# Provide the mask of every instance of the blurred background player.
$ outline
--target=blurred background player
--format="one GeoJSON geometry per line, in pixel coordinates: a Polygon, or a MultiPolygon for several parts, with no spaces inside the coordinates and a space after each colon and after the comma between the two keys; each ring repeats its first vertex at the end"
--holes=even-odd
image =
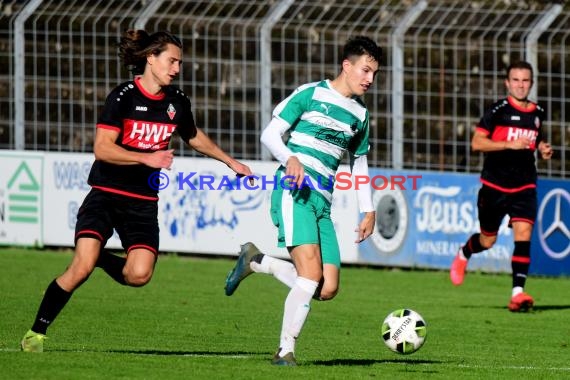
{"type": "MultiPolygon", "coordinates": [[[[227,296],[233,295],[241,280],[253,272],[271,274],[291,289],[285,301],[279,349],[272,360],[275,365],[296,365],[295,344],[309,312],[312,297],[322,300],[330,300],[337,294],[339,283],[340,257],[339,246],[330,213],[335,174],[344,154],[348,150],[352,175],[368,176],[367,154],[369,150],[369,112],[360,98],[370,88],[379,69],[381,50],[371,38],[355,37],[347,42],[343,49],[340,74],[333,80],[324,80],[300,86],[274,109],[273,117],[262,133],[261,141],[281,164],[276,174],[279,179],[287,177],[294,188],[279,186],[272,192],[271,209],[272,221],[278,229],[278,246],[287,248],[294,263],[262,254],[251,242],[243,245],[236,265],[228,275],[225,288],[227,296]],[[282,137],[287,132],[291,133],[288,142],[284,143],[282,137]]],[[[369,186],[360,186],[358,193],[359,207],[364,216],[357,230],[359,243],[366,239],[374,231],[375,215],[369,186]]]]}
{"type": "Polygon", "coordinates": [[[75,234],[75,254],[70,265],[62,275],[53,280],[46,290],[33,325],[21,342],[22,351],[42,352],[47,329],[69,300],[74,290],[87,280],[97,264],[119,283],[136,287],[145,286],[151,279],[159,250],[158,201],[158,187],[149,182],[156,180],[161,169],[170,169],[173,161],[173,150],[168,148],[171,135],[175,130],[187,144],[200,153],[223,162],[239,175],[252,175],[250,169],[226,154],[203,132],[195,124],[190,101],[182,91],[171,84],[180,72],[182,44],[178,38],[167,32],[148,33],[142,30],[128,30],[119,45],[119,56],[135,76],[133,80],[119,85],[109,94],[97,124],[94,151],[95,159],[88,178],[91,189],[78,212],[75,234]],[[128,257],[124,258],[102,251],[114,228],[117,232],[128,257]]]}
{"type": "Polygon", "coordinates": [[[539,151],[543,159],[551,159],[553,152],[551,146],[543,140],[542,128],[546,113],[541,107],[527,98],[533,83],[533,68],[528,62],[516,62],[507,67],[505,83],[508,95],[488,108],[478,124],[472,139],[472,150],[485,152],[485,157],[481,177],[482,186],[478,194],[478,212],[481,232],[472,235],[458,253],[451,265],[450,276],[453,285],[462,285],[468,261],[472,255],[491,248],[496,241],[499,227],[505,215],[510,217],[509,224],[512,228],[514,236],[514,249],[512,257],[512,294],[508,307],[511,312],[526,311],[534,305],[534,299],[523,291],[530,266],[530,242],[537,211],[537,195],[536,191],[537,173],[535,162],[535,150],[539,151]]]}

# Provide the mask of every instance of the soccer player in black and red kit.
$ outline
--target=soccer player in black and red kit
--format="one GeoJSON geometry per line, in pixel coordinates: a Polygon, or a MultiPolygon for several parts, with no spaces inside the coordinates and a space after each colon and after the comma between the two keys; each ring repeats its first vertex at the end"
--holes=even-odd
{"type": "Polygon", "coordinates": [[[497,234],[504,215],[510,216],[509,224],[512,228],[514,236],[514,251],[512,257],[512,289],[511,298],[508,308],[511,312],[526,311],[533,307],[534,301],[530,295],[524,292],[524,288],[530,264],[530,242],[537,211],[537,196],[536,191],[537,173],[534,153],[537,149],[543,159],[550,159],[553,153],[551,146],[543,140],[542,128],[546,112],[538,105],[528,100],[528,96],[533,83],[533,69],[529,63],[522,61],[511,64],[507,69],[505,83],[508,94],[507,98],[499,101],[489,107],[477,126],[472,141],[472,149],[486,153],[481,176],[482,186],[478,195],[478,208],[480,227],[480,233],[473,234],[459,251],[451,266],[450,277],[453,285],[462,285],[468,261],[472,255],[491,248],[497,240],[497,234]]]}
{"type": "Polygon", "coordinates": [[[136,287],[144,286],[151,280],[159,249],[158,204],[157,186],[151,179],[162,169],[170,169],[173,161],[173,150],[168,148],[171,136],[174,131],[191,147],[201,153],[224,163],[240,176],[249,176],[253,174],[248,167],[228,155],[195,125],[190,100],[181,90],[171,84],[180,72],[182,45],[178,38],[167,32],[148,33],[142,30],[128,30],[119,43],[119,54],[124,64],[135,76],[133,80],[121,84],[110,92],[98,121],[94,145],[95,158],[88,180],[92,188],[78,211],[75,235],[75,254],[71,263],[64,273],[52,281],[46,290],[33,325],[21,342],[22,351],[42,352],[47,329],[69,300],[74,290],[86,281],[96,266],[100,267],[119,283],[136,287]],[[102,249],[115,229],[127,254],[126,258],[110,254],[102,249]]]}

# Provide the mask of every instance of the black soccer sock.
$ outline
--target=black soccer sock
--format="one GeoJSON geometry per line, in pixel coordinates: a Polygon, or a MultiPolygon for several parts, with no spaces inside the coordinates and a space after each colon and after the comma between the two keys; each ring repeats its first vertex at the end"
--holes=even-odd
{"type": "Polygon", "coordinates": [[[46,290],[36,316],[35,321],[31,329],[32,331],[45,335],[48,327],[53,321],[64,307],[69,300],[73,292],[68,292],[61,288],[54,279],[50,284],[46,290]]]}
{"type": "Polygon", "coordinates": [[[470,258],[472,254],[478,253],[483,251],[486,249],[481,245],[480,240],[480,233],[474,233],[469,239],[466,244],[462,248],[464,256],[468,259],[470,258]]]}
{"type": "Polygon", "coordinates": [[[123,257],[118,256],[104,250],[102,250],[96,263],[96,266],[102,269],[113,279],[117,282],[122,285],[127,285],[126,281],[123,274],[123,269],[127,260],[123,257]]]}
{"type": "Polygon", "coordinates": [[[529,269],[530,263],[530,241],[515,241],[514,246],[514,250],[511,263],[512,267],[512,283],[513,287],[519,287],[524,288],[529,269]]]}

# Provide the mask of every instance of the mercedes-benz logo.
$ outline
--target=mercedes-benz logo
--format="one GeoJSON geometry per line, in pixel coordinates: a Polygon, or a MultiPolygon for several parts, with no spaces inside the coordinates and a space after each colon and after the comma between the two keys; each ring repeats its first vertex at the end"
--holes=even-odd
{"type": "Polygon", "coordinates": [[[555,259],[562,259],[570,253],[570,230],[566,224],[570,220],[563,220],[562,209],[570,206],[570,194],[562,188],[556,188],[547,193],[540,206],[538,213],[538,232],[540,244],[547,255],[555,259]],[[566,241],[566,247],[560,251],[556,251],[549,246],[547,239],[552,236],[556,234],[566,241]],[[544,220],[544,214],[548,205],[553,202],[553,215],[551,220],[544,220]]]}

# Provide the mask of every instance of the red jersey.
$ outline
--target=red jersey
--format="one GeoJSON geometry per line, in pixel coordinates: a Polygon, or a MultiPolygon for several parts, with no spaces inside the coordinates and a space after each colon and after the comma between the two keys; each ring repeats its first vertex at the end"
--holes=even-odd
{"type": "Polygon", "coordinates": [[[542,137],[542,126],[545,119],[545,110],[533,102],[526,108],[522,108],[516,105],[510,96],[493,104],[486,112],[477,126],[477,130],[484,132],[492,141],[512,141],[522,136],[530,137],[531,143],[529,148],[520,150],[504,150],[485,153],[485,158],[481,175],[482,183],[503,192],[514,192],[536,187],[537,175],[535,160],[535,152],[542,137]]]}
{"type": "MultiPolygon", "coordinates": [[[[107,98],[102,112],[97,123],[97,128],[113,129],[119,133],[116,144],[129,151],[144,152],[150,152],[167,149],[172,134],[175,130],[185,142],[196,136],[197,131],[192,112],[190,100],[181,90],[173,86],[167,86],[163,88],[163,92],[158,96],[150,94],[143,89],[139,82],[139,78],[123,83],[111,91],[107,98]]],[[[89,175],[88,182],[91,186],[107,191],[145,199],[157,199],[157,190],[149,185],[149,177],[160,170],[142,164],[130,165],[119,165],[97,160],[93,164],[89,175]]]]}

